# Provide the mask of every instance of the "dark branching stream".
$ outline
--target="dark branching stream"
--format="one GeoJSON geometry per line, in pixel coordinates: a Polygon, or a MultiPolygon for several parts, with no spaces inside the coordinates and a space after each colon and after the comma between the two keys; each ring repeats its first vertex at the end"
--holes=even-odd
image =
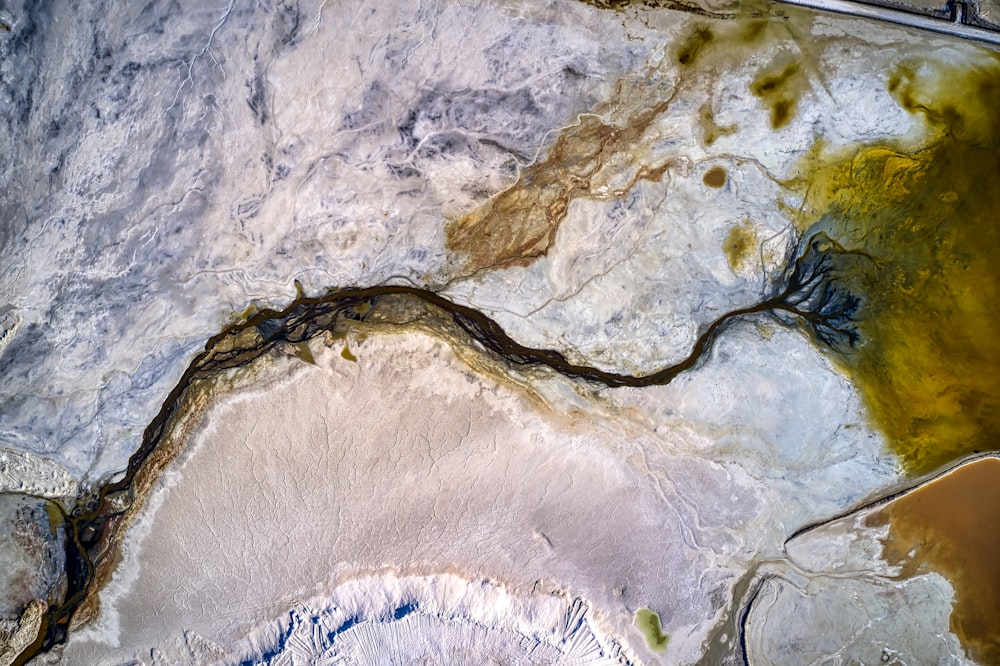
{"type": "Polygon", "coordinates": [[[806,238],[773,293],[757,303],[725,313],[703,328],[688,355],[677,363],[645,375],[629,375],[573,363],[557,350],[529,348],[512,339],[495,320],[475,309],[454,302],[433,291],[410,286],[389,285],[331,290],[321,297],[300,296],[281,311],[263,310],[209,338],[204,350],[196,355],[143,434],[141,446],[133,453],[121,478],[82,494],[72,509],[54,502],[63,520],[67,591],[63,602],[50,606],[38,639],[14,663],[24,664],[34,656],[65,642],[73,616],[90,601],[113,566],[121,533],[127,526],[126,516],[142,502],[142,490],[164,465],[161,448],[180,417],[198,383],[251,362],[269,352],[299,345],[321,335],[341,332],[352,322],[367,322],[389,307],[420,308],[509,369],[544,368],[570,378],[607,387],[640,387],[663,385],[702,362],[717,339],[734,320],[753,315],[768,315],[785,325],[802,325],[818,343],[831,351],[844,352],[859,342],[855,321],[860,299],[838,279],[837,262],[849,254],[822,233],[806,238]]]}

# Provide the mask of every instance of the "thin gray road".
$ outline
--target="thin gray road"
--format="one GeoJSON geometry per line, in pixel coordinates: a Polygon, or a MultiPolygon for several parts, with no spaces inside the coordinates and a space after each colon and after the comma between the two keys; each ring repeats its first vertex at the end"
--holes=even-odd
{"type": "Polygon", "coordinates": [[[913,12],[847,0],[777,0],[782,4],[788,4],[880,21],[959,37],[976,41],[993,46],[1000,47],[1000,28],[994,29],[970,24],[974,19],[975,11],[970,12],[964,2],[953,3],[950,15],[938,17],[930,14],[919,13],[916,7],[913,12]]]}

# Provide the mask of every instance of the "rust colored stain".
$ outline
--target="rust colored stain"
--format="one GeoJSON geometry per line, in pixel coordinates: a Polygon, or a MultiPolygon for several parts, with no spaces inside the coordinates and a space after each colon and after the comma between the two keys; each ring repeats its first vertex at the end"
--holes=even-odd
{"type": "Polygon", "coordinates": [[[525,169],[515,185],[495,197],[478,209],[451,222],[446,227],[446,245],[450,251],[467,256],[467,268],[474,270],[485,268],[524,264],[545,255],[551,245],[572,201],[577,198],[610,200],[621,197],[640,180],[660,180],[671,163],[643,166],[637,164],[635,149],[643,144],[642,135],[668,105],[667,101],[634,116],[622,127],[605,123],[595,115],[582,116],[579,123],[564,130],[556,140],[545,159],[525,169]],[[634,170],[625,187],[608,191],[595,192],[590,188],[596,175],[607,169],[634,170]]]}
{"type": "Polygon", "coordinates": [[[950,619],[950,626],[972,658],[983,664],[1000,664],[1000,459],[987,458],[963,466],[894,501],[868,519],[871,524],[890,523],[889,535],[883,543],[883,554],[887,561],[902,568],[901,576],[905,578],[930,570],[939,572],[950,580],[955,590],[956,598],[950,619]]]}

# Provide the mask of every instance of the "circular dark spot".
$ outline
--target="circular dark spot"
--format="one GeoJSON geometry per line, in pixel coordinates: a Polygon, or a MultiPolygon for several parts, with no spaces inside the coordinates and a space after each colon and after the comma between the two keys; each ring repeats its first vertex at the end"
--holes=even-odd
{"type": "Polygon", "coordinates": [[[704,174],[703,179],[704,184],[713,188],[721,188],[726,184],[727,178],[727,173],[725,169],[717,166],[710,169],[704,174]]]}

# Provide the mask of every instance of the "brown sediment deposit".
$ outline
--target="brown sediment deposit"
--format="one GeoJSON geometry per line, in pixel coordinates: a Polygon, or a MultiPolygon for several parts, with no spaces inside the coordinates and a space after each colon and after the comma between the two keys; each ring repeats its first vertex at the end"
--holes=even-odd
{"type": "Polygon", "coordinates": [[[706,186],[714,188],[721,188],[727,183],[727,171],[722,167],[714,167],[706,171],[703,177],[703,182],[706,186]]]}
{"type": "Polygon", "coordinates": [[[641,164],[634,154],[642,136],[669,104],[667,100],[637,114],[621,126],[605,123],[596,115],[581,116],[578,123],[563,130],[543,160],[526,168],[514,185],[475,210],[446,224],[447,247],[450,251],[465,255],[468,267],[473,270],[526,263],[545,255],[553,243],[560,224],[565,219],[571,202],[576,198],[619,199],[640,180],[659,180],[670,165],[669,161],[651,166],[641,164]],[[628,182],[623,189],[595,188],[595,182],[606,168],[619,169],[630,171],[628,182]]]}

